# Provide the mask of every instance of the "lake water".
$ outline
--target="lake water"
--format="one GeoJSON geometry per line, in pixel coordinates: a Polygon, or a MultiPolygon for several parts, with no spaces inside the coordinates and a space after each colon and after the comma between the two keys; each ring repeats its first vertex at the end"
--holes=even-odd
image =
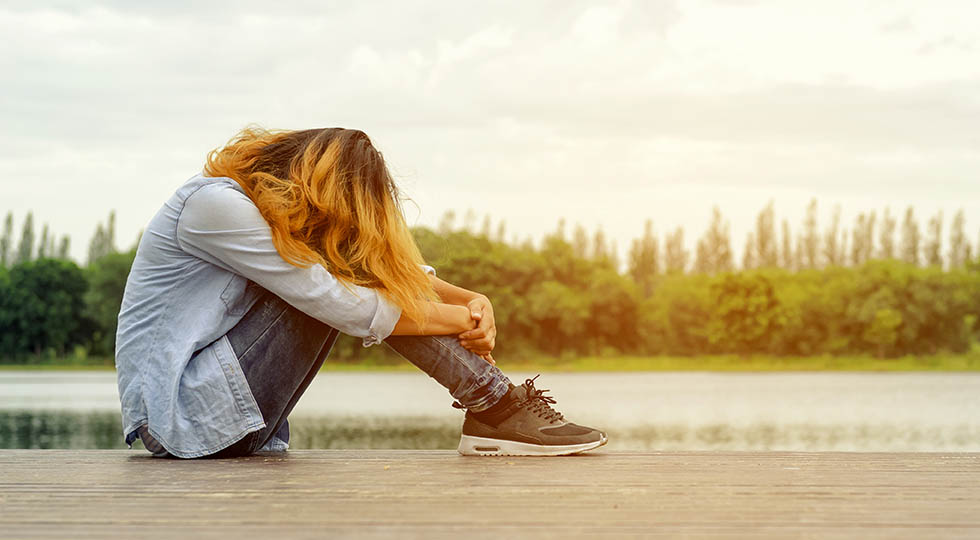
{"type": "MultiPolygon", "coordinates": [[[[649,373],[544,373],[537,381],[538,388],[549,388],[558,401],[557,408],[573,421],[607,429],[612,450],[705,450],[980,451],[980,373],[649,373]]],[[[324,373],[319,375],[291,415],[293,448],[456,448],[463,413],[452,408],[449,393],[422,373],[324,373]]],[[[114,372],[43,372],[0,372],[0,448],[124,448],[121,440],[118,397],[114,372]]],[[[533,374],[510,374],[516,384],[533,374]]]]}

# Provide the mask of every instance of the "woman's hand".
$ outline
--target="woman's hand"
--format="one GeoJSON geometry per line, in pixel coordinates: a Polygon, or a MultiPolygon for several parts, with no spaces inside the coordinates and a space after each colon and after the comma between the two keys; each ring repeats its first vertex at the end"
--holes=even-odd
{"type": "Polygon", "coordinates": [[[477,328],[477,322],[472,319],[472,310],[465,306],[433,302],[428,302],[425,307],[427,317],[424,325],[419,324],[402,313],[395,325],[391,335],[454,335],[477,328]]]}
{"type": "Polygon", "coordinates": [[[471,318],[477,323],[475,328],[462,333],[458,336],[460,344],[468,350],[482,357],[490,363],[496,365],[491,353],[494,347],[497,333],[492,305],[489,299],[485,296],[480,295],[467,303],[471,318]]]}

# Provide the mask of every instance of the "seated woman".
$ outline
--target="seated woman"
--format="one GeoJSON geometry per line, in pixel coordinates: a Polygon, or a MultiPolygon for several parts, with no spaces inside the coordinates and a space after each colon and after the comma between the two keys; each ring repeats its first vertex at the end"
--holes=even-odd
{"type": "Polygon", "coordinates": [[[285,450],[289,436],[287,417],[320,368],[340,332],[362,338],[365,347],[384,342],[449,390],[459,408],[466,409],[459,452],[466,455],[561,455],[593,449],[607,442],[603,432],[567,422],[531,379],[517,387],[496,367],[492,355],[496,334],[490,299],[440,280],[423,261],[402,215],[398,192],[381,155],[362,131],[335,128],[274,132],[253,128],[242,131],[224,147],[210,153],[204,171],[185,182],[150,221],[141,239],[127,284],[119,317],[116,359],[124,435],[130,445],[138,436],[154,455],[186,458],[246,456],[260,450],[285,450]]]}

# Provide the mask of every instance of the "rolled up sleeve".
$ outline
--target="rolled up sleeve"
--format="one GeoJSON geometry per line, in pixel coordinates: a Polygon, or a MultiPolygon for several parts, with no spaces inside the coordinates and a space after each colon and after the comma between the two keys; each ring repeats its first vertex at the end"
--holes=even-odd
{"type": "Polygon", "coordinates": [[[362,338],[365,347],[379,343],[391,334],[402,310],[374,289],[343,283],[319,264],[300,268],[285,261],[275,248],[269,226],[251,200],[243,193],[226,184],[217,183],[204,186],[187,198],[177,226],[177,241],[186,252],[251,280],[305,313],[349,335],[362,338]]]}
{"type": "Polygon", "coordinates": [[[368,331],[368,335],[363,338],[363,346],[366,347],[380,343],[392,333],[401,315],[401,309],[380,295],[378,295],[379,301],[379,305],[372,320],[368,331]]]}

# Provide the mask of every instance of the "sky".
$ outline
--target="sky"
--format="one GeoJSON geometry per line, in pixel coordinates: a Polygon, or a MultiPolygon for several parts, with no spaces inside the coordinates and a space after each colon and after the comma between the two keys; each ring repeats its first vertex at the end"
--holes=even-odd
{"type": "Polygon", "coordinates": [[[508,239],[539,239],[562,219],[613,239],[622,257],[649,218],[660,235],[681,225],[691,248],[717,205],[729,222],[736,251],[767,202],[798,231],[807,202],[817,197],[822,228],[838,204],[848,227],[857,213],[891,207],[893,216],[913,204],[922,225],[936,211],[965,211],[969,238],[976,244],[980,225],[980,3],[973,1],[720,1],[308,2],[134,2],[121,0],[0,2],[0,212],[14,211],[18,229],[28,209],[55,233],[72,235],[73,255],[83,263],[90,235],[112,208],[117,212],[117,244],[125,249],[176,187],[200,170],[206,155],[247,124],[284,129],[337,126],[365,130],[382,152],[402,189],[413,201],[405,207],[410,224],[434,226],[447,211],[506,224],[508,239]]]}

